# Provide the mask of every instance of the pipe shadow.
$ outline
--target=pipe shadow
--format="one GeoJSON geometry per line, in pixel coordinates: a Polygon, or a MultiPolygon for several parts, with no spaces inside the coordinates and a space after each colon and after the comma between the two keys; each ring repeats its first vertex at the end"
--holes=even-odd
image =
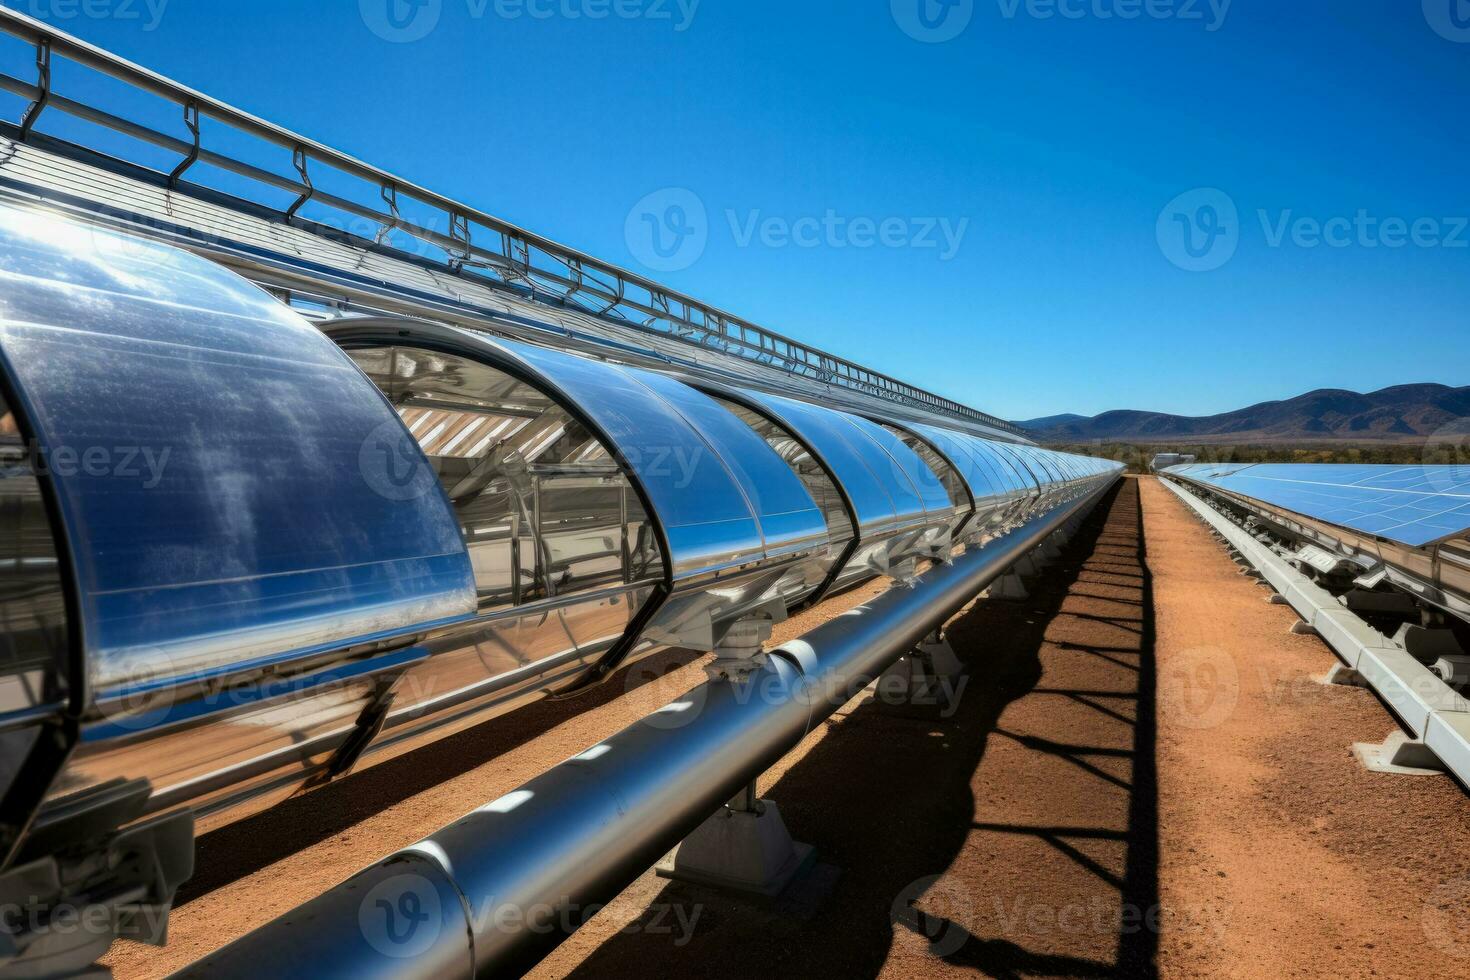
{"type": "Polygon", "coordinates": [[[677,943],[635,927],[609,937],[577,963],[570,975],[584,977],[686,971],[695,963],[704,976],[790,975],[876,977],[894,955],[918,956],[904,965],[926,973],[976,972],[995,977],[1150,977],[1156,975],[1157,934],[1121,926],[1077,943],[1054,929],[1037,936],[987,912],[989,903],[1063,901],[1031,881],[1083,872],[1088,900],[1107,906],[1123,924],[1127,910],[1158,908],[1152,591],[1142,541],[1141,505],[1136,482],[1129,479],[1104,498],[1063,554],[1041,575],[1024,602],[979,602],[947,628],[951,643],[969,670],[958,710],[946,721],[904,720],[870,702],[824,724],[825,736],[763,795],[777,803],[793,836],[818,848],[818,900],[800,883],[767,904],[683,883],[644,879],[628,893],[652,908],[696,908],[699,926],[677,943]],[[1047,639],[1077,583],[1094,578],[1093,555],[1105,539],[1111,566],[1126,541],[1136,596],[1124,621],[1137,629],[1137,648],[1119,648],[1115,620],[1100,624],[1109,634],[1102,647],[1047,639]],[[1037,827],[1006,803],[1026,794],[1044,765],[1055,779],[1073,781],[1076,799],[1052,814],[1059,827],[1037,827]],[[1021,841],[1040,848],[1016,860],[986,861],[980,839],[1021,841]],[[1101,816],[1091,798],[1103,792],[1117,798],[1113,826],[1094,826],[1101,816]],[[1086,690],[1089,671],[1109,670],[1118,690],[1086,690]],[[1137,657],[1137,664],[1110,665],[1089,655],[1093,650],[1137,657]],[[1087,719],[1127,747],[1092,744],[1087,719]],[[1032,728],[1020,732],[1006,714],[1024,704],[1032,728]],[[1097,702],[1106,699],[1135,705],[1134,717],[1097,702]],[[1100,847],[1126,851],[1123,855],[1093,853],[1100,847]],[[1038,734],[1036,719],[1059,737],[1038,734]]]}

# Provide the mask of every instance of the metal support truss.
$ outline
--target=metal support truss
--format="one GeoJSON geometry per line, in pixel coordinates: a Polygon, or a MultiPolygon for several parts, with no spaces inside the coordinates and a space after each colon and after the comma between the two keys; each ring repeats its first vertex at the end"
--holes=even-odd
{"type": "Polygon", "coordinates": [[[772,367],[821,384],[1018,437],[1023,434],[1007,422],[795,340],[624,269],[538,235],[223,103],[5,7],[0,9],[0,31],[37,45],[37,83],[0,72],[0,88],[33,101],[18,124],[0,123],[24,142],[40,138],[46,151],[157,182],[176,193],[232,205],[251,215],[274,212],[278,222],[363,248],[386,250],[389,233],[416,241],[415,256],[440,274],[507,291],[530,301],[565,306],[729,358],[772,367]],[[191,137],[186,141],[51,91],[52,57],[61,58],[183,107],[191,137]],[[46,109],[86,121],[181,155],[186,161],[168,174],[35,132],[35,123],[46,109]],[[297,176],[293,178],[201,146],[199,122],[204,117],[282,152],[297,176]],[[261,189],[285,190],[297,196],[283,214],[261,201],[229,197],[181,178],[197,162],[249,179],[261,189]],[[354,200],[322,189],[345,182],[323,180],[326,171],[353,178],[382,193],[382,200],[354,200]],[[309,201],[322,216],[308,222],[298,213],[309,201]],[[308,177],[307,161],[318,176],[308,177]]]}

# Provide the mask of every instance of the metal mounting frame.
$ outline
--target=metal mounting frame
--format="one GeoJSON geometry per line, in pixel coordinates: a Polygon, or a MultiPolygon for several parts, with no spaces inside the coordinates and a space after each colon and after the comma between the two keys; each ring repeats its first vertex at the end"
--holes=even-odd
{"type": "Polygon", "coordinates": [[[1170,479],[1160,481],[1230,546],[1274,588],[1346,665],[1356,671],[1411,734],[1435,754],[1463,785],[1470,786],[1470,702],[1445,684],[1398,642],[1375,630],[1337,602],[1335,598],[1194,493],[1170,479]]]}
{"type": "MultiPolygon", "coordinates": [[[[308,203],[411,237],[442,254],[436,263],[446,273],[483,281],[534,300],[553,299],[592,315],[640,327],[711,352],[769,366],[822,383],[1024,438],[1022,432],[1007,422],[770,330],[623,268],[558,243],[398,177],[161,76],[13,10],[0,8],[0,31],[36,44],[42,69],[38,85],[0,72],[0,89],[34,100],[17,132],[28,139],[41,110],[46,107],[175,152],[266,186],[299,195],[284,215],[286,223],[301,225],[300,209],[308,203]],[[283,176],[194,144],[150,128],[50,91],[50,59],[54,55],[121,81],[139,90],[186,107],[244,134],[290,152],[297,179],[283,176]],[[379,188],[393,187],[395,202],[388,211],[321,190],[305,171],[306,159],[319,168],[327,168],[379,188]],[[444,231],[405,217],[395,204],[399,198],[415,201],[447,226],[444,231]],[[472,235],[474,225],[489,233],[472,235]]],[[[55,141],[47,149],[93,160],[99,155],[87,149],[55,141]]],[[[177,179],[183,173],[177,169],[172,175],[180,193],[192,193],[200,188],[177,179]]],[[[240,205],[258,211],[266,206],[241,200],[240,205]]]]}

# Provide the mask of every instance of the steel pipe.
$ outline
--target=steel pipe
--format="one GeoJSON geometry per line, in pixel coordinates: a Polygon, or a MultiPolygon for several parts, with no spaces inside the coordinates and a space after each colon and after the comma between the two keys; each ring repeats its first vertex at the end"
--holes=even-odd
{"type": "Polygon", "coordinates": [[[897,587],[780,648],[744,678],[711,680],[606,740],[176,974],[188,978],[241,978],[274,975],[367,978],[517,976],[530,968],[747,784],[800,743],[813,726],[837,710],[1016,562],[1073,518],[1085,514],[1110,487],[1110,483],[946,564],[935,565],[907,587],[897,587]]]}

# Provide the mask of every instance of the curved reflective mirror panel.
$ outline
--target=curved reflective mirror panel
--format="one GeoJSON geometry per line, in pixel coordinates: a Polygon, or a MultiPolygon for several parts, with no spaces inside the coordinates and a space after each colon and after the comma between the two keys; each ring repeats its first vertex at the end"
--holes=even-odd
{"type": "Polygon", "coordinates": [[[775,452],[752,429],[713,398],[671,377],[634,368],[622,369],[662,398],[705,438],[712,457],[677,461],[687,469],[721,462],[735,478],[759,520],[765,550],[768,557],[826,547],[827,539],[826,524],[813,498],[775,452]]]}
{"type": "MultiPolygon", "coordinates": [[[[713,399],[666,376],[461,329],[406,321],[344,322],[329,329],[397,404],[411,388],[416,403],[424,402],[425,369],[374,366],[369,359],[384,357],[380,343],[393,337],[400,357],[411,348],[417,363],[452,364],[455,379],[438,398],[462,405],[467,401],[463,379],[470,369],[523,387],[521,408],[541,413],[536,430],[526,429],[525,441],[546,427],[565,434],[569,420],[577,423],[577,443],[589,436],[599,446],[571,447],[565,465],[586,457],[625,471],[649,509],[636,515],[647,540],[658,543],[666,568],[652,609],[637,621],[609,660],[621,660],[642,641],[693,646],[712,645],[721,624],[757,609],[772,617],[785,616],[785,599],[810,590],[822,577],[819,565],[829,543],[825,518],[795,473],[757,433],[713,399]],[[556,423],[548,422],[547,406],[556,407],[556,423]],[[387,378],[394,369],[405,378],[387,378]]],[[[503,479],[515,456],[471,461],[485,479],[503,479]]],[[[654,584],[652,576],[625,578],[625,584],[654,584]]],[[[604,507],[603,528],[618,515],[604,507]]],[[[618,533],[635,540],[639,529],[627,528],[618,533]]],[[[425,421],[421,432],[439,423],[425,421]]],[[[458,431],[451,425],[440,438],[458,431]]]]}
{"type": "Polygon", "coordinates": [[[0,211],[0,352],[18,403],[46,455],[75,570],[90,686],[97,700],[126,695],[181,680],[230,674],[450,621],[472,610],[471,570],[452,513],[444,499],[407,500],[393,490],[391,470],[377,470],[371,447],[402,428],[379,394],[317,329],[241,278],[186,252],[8,208],[0,211]]]}
{"type": "Polygon", "coordinates": [[[876,423],[829,408],[765,392],[710,387],[719,396],[743,405],[799,437],[816,455],[835,483],[842,487],[858,522],[859,536],[849,556],[833,576],[826,589],[845,587],[863,578],[887,573],[894,564],[912,557],[928,557],[948,547],[948,533],[958,511],[938,476],[897,436],[876,423]]]}
{"type": "Polygon", "coordinates": [[[379,738],[367,752],[374,761],[471,726],[525,702],[547,687],[572,684],[618,645],[635,639],[628,634],[667,576],[659,534],[621,454],[590,429],[583,418],[533,384],[481,359],[410,344],[378,345],[397,332],[348,323],[329,330],[373,383],[384,393],[422,449],[457,514],[474,569],[480,614],[472,624],[445,632],[425,644],[429,657],[409,668],[379,738]]]}
{"type": "Polygon", "coordinates": [[[124,783],[147,787],[146,811],[229,797],[273,783],[287,793],[354,728],[378,682],[372,675],[426,633],[468,618],[475,608],[471,565],[448,502],[436,487],[426,496],[402,481],[426,463],[379,392],[316,328],[246,281],[195,255],[40,214],[0,208],[0,357],[10,394],[7,432],[25,431],[54,499],[60,557],[44,553],[42,513],[33,482],[9,459],[4,502],[27,583],[3,603],[30,656],[37,638],[56,636],[56,600],[40,598],[57,573],[70,594],[87,696],[78,743],[40,781],[52,798],[76,806],[78,794],[124,783]],[[354,658],[361,679],[332,690],[333,712],[308,694],[342,661],[354,658]],[[274,704],[269,724],[259,723],[257,705],[274,704]]]}
{"type": "Polygon", "coordinates": [[[408,347],[351,347],[347,353],[388,398],[423,451],[456,512],[473,566],[480,611],[500,609],[632,582],[657,582],[665,576],[661,550],[639,494],[611,452],[580,420],[541,391],[499,369],[457,355],[408,347]]]}
{"type": "Polygon", "coordinates": [[[1016,491],[1013,479],[1008,483],[998,471],[994,457],[980,452],[977,439],[929,424],[915,423],[908,425],[918,436],[944,454],[954,465],[974,502],[974,516],[962,530],[967,540],[983,537],[995,531],[1004,524],[1012,507],[1016,491]]]}
{"type": "MultiPolygon", "coordinates": [[[[932,516],[948,516],[958,507],[969,502],[962,492],[958,498],[952,498],[937,470],[933,468],[893,430],[865,418],[849,415],[849,420],[861,429],[872,442],[880,447],[889,459],[889,466],[902,476],[901,485],[911,488],[918,497],[926,513],[932,516]]],[[[935,461],[947,471],[949,466],[936,456],[935,461]]]]}
{"type": "Polygon", "coordinates": [[[881,449],[862,437],[848,421],[848,416],[835,410],[763,392],[731,390],[725,395],[770,418],[783,428],[796,434],[817,453],[834,480],[843,487],[857,518],[861,535],[865,538],[894,532],[923,509],[911,486],[906,491],[907,506],[901,515],[894,498],[896,492],[904,492],[896,484],[894,468],[881,449]],[[876,468],[871,464],[875,458],[879,464],[876,468]]]}

